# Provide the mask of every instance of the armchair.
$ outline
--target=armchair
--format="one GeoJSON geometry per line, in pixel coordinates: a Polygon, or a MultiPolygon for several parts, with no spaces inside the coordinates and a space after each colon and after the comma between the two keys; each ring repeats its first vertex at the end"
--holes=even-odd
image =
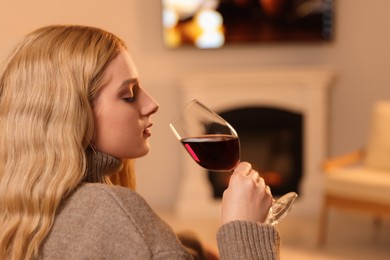
{"type": "Polygon", "coordinates": [[[324,163],[323,168],[325,174],[324,197],[320,221],[318,242],[320,246],[326,243],[327,219],[329,210],[335,208],[370,214],[377,220],[376,223],[380,223],[381,216],[390,215],[390,101],[380,101],[375,104],[373,110],[370,132],[366,148],[363,150],[353,152],[336,158],[330,159],[324,163]]]}

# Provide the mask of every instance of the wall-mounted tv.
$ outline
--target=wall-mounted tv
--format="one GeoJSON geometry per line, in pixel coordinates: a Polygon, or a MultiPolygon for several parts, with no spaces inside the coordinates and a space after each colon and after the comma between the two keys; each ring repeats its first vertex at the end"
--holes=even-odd
{"type": "Polygon", "coordinates": [[[163,11],[162,17],[164,45],[170,48],[177,48],[190,45],[200,48],[219,48],[227,45],[251,43],[314,42],[325,42],[333,40],[334,28],[334,0],[162,0],[162,7],[163,11]]]}

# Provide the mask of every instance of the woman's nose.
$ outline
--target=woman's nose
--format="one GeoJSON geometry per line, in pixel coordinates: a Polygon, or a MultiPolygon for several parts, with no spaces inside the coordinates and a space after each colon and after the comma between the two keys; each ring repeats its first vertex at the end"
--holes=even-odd
{"type": "Polygon", "coordinates": [[[145,91],[143,91],[145,96],[145,99],[144,104],[141,110],[142,115],[149,116],[157,112],[159,108],[159,105],[157,101],[150,95],[145,91]]]}

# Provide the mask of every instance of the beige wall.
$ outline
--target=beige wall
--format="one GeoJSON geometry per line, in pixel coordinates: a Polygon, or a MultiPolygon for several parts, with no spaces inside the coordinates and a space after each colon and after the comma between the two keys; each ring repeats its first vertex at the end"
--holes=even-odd
{"type": "Polygon", "coordinates": [[[4,56],[9,48],[24,34],[40,26],[56,23],[84,24],[101,27],[119,35],[128,43],[130,50],[139,69],[144,87],[159,100],[161,107],[159,114],[154,117],[155,124],[150,155],[137,163],[139,190],[155,208],[170,209],[173,204],[180,176],[180,168],[177,162],[177,154],[183,152],[170,132],[168,124],[177,107],[176,80],[181,74],[199,69],[233,67],[317,65],[330,65],[336,69],[338,76],[330,97],[331,102],[330,121],[330,155],[336,155],[363,146],[368,127],[370,107],[375,100],[383,98],[390,99],[390,36],[388,32],[390,25],[390,0],[338,0],[336,6],[336,38],[331,44],[290,44],[274,45],[264,44],[228,47],[218,50],[201,51],[190,48],[178,50],[167,50],[161,45],[160,0],[69,0],[65,1],[55,0],[0,0],[0,57],[4,56]]]}

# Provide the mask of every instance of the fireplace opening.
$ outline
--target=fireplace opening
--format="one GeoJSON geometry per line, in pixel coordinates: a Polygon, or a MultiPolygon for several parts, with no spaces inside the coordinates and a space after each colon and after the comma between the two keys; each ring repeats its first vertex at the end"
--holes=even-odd
{"type": "MultiPolygon", "coordinates": [[[[218,113],[234,127],[239,136],[241,147],[241,161],[247,161],[251,163],[253,168],[258,171],[260,175],[271,188],[273,196],[277,197],[291,191],[296,191],[299,195],[299,188],[303,173],[303,114],[292,112],[287,110],[269,107],[245,107],[226,111],[223,111],[218,113]]],[[[227,188],[231,173],[225,173],[208,171],[208,179],[211,186],[214,199],[220,199],[225,189],[227,188]]]]}

